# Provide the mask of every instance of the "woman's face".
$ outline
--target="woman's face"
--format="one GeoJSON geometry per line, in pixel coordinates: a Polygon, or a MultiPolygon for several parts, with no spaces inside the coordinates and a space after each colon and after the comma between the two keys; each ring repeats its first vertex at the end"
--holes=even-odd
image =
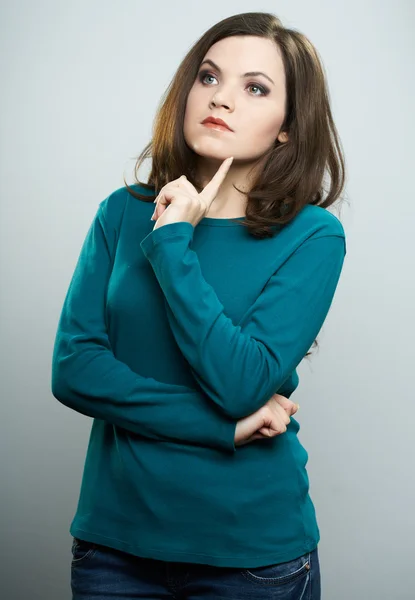
{"type": "Polygon", "coordinates": [[[251,162],[258,158],[274,144],[277,137],[282,143],[288,140],[287,136],[280,130],[285,114],[285,101],[286,97],[284,68],[278,47],[270,40],[254,36],[232,36],[219,41],[209,49],[200,66],[198,74],[188,96],[184,121],[184,135],[187,145],[200,156],[210,159],[222,161],[230,156],[234,156],[234,163],[241,161],[251,162]],[[210,116],[222,119],[232,130],[219,130],[202,124],[203,119],[210,116]],[[261,72],[264,74],[244,75],[250,72],[261,72]]]}

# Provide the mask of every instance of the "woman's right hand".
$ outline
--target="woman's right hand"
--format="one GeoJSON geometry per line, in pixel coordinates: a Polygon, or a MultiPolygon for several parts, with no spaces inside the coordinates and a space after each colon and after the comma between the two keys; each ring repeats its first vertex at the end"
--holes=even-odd
{"type": "Polygon", "coordinates": [[[284,396],[275,393],[266,404],[253,414],[239,420],[236,427],[234,440],[235,446],[240,446],[250,442],[256,439],[263,439],[270,438],[285,432],[290,421],[290,417],[298,411],[299,405],[294,403],[284,396]]]}

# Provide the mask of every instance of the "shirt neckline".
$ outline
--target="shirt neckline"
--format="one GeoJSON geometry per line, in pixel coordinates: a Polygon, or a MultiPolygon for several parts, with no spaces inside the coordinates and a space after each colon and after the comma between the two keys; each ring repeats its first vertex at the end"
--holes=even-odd
{"type": "MultiPolygon", "coordinates": [[[[247,220],[245,216],[241,217],[231,218],[223,218],[205,217],[201,219],[197,225],[207,226],[214,227],[225,227],[238,226],[241,220],[243,221],[247,220]]],[[[139,184],[133,184],[133,187],[137,187],[140,188],[139,184]]],[[[142,190],[138,190],[141,192],[142,194],[142,190]]]]}
{"type": "Polygon", "coordinates": [[[217,226],[221,227],[238,226],[241,221],[245,221],[247,217],[243,217],[229,218],[221,218],[205,217],[201,219],[197,225],[198,226],[202,225],[203,226],[217,226]]]}

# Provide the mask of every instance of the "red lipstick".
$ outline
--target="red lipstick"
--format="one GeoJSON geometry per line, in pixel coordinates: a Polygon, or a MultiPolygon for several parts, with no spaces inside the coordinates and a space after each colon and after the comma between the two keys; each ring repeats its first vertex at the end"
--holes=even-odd
{"type": "Polygon", "coordinates": [[[234,131],[228,126],[228,124],[221,119],[220,118],[216,118],[212,116],[209,116],[202,121],[202,124],[209,124],[209,123],[213,125],[220,126],[217,128],[223,128],[230,131],[234,131]]]}

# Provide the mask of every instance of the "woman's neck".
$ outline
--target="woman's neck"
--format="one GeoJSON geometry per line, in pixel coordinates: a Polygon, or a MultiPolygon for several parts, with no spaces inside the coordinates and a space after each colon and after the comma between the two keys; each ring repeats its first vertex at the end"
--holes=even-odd
{"type": "MultiPolygon", "coordinates": [[[[234,186],[246,192],[252,187],[252,165],[233,165],[233,162],[226,176],[222,183],[214,200],[206,216],[212,218],[239,218],[245,216],[247,201],[247,196],[237,190],[234,186]]],[[[200,189],[203,189],[209,182],[215,174],[221,164],[201,163],[199,167],[196,180],[200,189]]]]}

